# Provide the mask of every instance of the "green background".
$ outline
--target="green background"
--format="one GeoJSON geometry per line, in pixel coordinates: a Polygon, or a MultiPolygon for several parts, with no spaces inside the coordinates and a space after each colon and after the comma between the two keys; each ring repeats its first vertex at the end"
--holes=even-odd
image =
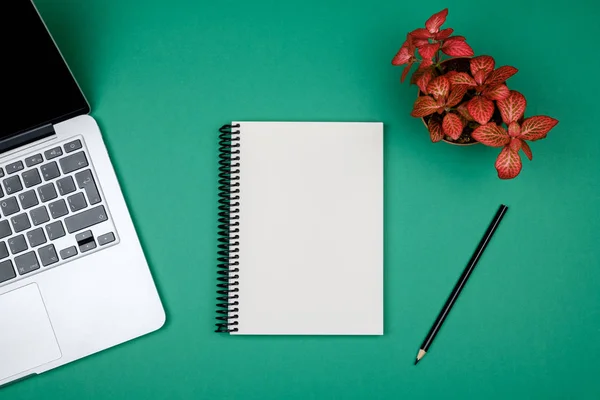
{"type": "Polygon", "coordinates": [[[397,0],[211,1],[39,0],[35,1],[91,103],[102,130],[167,311],[168,323],[158,332],[2,390],[1,399],[417,399],[421,398],[482,399],[600,399],[600,212],[600,134],[597,123],[599,10],[592,0],[537,0],[408,2],[397,0]],[[230,337],[213,333],[216,276],[217,128],[231,120],[384,121],[385,129],[385,335],[380,337],[230,337]],[[498,150],[479,145],[467,148],[431,143],[420,121],[409,116],[416,88],[398,83],[401,70],[389,64],[408,31],[423,25],[429,15],[449,6],[448,26],[467,38],[477,54],[492,54],[500,65],[513,64],[521,71],[509,81],[510,87],[522,91],[529,101],[528,115],[547,114],[561,121],[545,140],[533,143],[534,162],[525,161],[522,174],[513,181],[499,181],[493,166],[498,150]],[[511,208],[428,355],[416,368],[412,363],[422,340],[501,201],[511,208]]]}

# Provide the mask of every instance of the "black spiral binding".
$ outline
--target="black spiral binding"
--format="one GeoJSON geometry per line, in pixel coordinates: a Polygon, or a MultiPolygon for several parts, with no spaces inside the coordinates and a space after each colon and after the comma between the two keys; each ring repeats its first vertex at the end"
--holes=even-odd
{"type": "Polygon", "coordinates": [[[219,220],[218,231],[219,236],[218,243],[218,279],[217,328],[216,332],[222,333],[237,332],[239,305],[238,285],[239,259],[239,232],[240,178],[239,173],[240,161],[239,124],[235,125],[225,125],[220,128],[219,145],[219,220]]]}

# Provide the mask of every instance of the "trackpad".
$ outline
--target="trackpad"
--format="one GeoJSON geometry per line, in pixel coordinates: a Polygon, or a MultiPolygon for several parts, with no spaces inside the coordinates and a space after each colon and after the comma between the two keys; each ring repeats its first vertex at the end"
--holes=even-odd
{"type": "Polygon", "coordinates": [[[60,358],[61,353],[37,284],[34,283],[7,293],[0,295],[0,381],[60,358]]]}

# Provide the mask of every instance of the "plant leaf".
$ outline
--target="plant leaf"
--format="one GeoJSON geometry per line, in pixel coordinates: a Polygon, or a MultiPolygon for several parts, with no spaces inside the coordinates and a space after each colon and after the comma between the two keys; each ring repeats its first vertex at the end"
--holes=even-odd
{"type": "Polygon", "coordinates": [[[447,97],[450,89],[450,83],[448,79],[444,76],[438,76],[429,83],[427,87],[427,92],[433,95],[435,99],[443,99],[447,97]]]}
{"type": "Polygon", "coordinates": [[[518,72],[516,68],[509,66],[502,66],[490,73],[486,80],[486,84],[491,86],[503,83],[509,78],[518,72]]]}
{"type": "Polygon", "coordinates": [[[440,46],[440,43],[432,43],[423,46],[419,48],[418,52],[420,56],[424,59],[432,59],[435,54],[438,50],[440,46]]]}
{"type": "Polygon", "coordinates": [[[405,82],[403,81],[407,78],[406,77],[410,71],[412,66],[412,63],[410,63],[406,65],[406,66],[403,70],[401,77],[401,82],[405,82]]]}
{"type": "Polygon", "coordinates": [[[508,88],[505,84],[501,84],[494,86],[487,86],[485,90],[481,93],[486,97],[491,100],[502,100],[508,97],[510,92],[508,88]]]}
{"type": "Polygon", "coordinates": [[[426,69],[421,69],[416,71],[411,75],[410,84],[416,84],[417,80],[418,79],[425,73],[426,69]]]}
{"type": "Polygon", "coordinates": [[[547,134],[559,121],[551,117],[543,116],[536,116],[525,119],[521,126],[520,138],[527,140],[534,141],[545,138],[547,134]]]}
{"type": "Polygon", "coordinates": [[[432,118],[431,117],[428,124],[428,128],[430,133],[430,137],[432,142],[438,142],[442,140],[444,136],[443,130],[441,124],[436,119],[432,118]]]}
{"type": "Polygon", "coordinates": [[[432,35],[427,29],[423,28],[418,28],[411,32],[410,31],[410,36],[417,39],[427,39],[432,38],[432,35]]]}
{"type": "Polygon", "coordinates": [[[451,113],[447,113],[443,120],[442,126],[444,133],[450,137],[455,140],[459,138],[462,132],[463,128],[462,122],[460,118],[455,114],[451,113]]]}
{"type": "Polygon", "coordinates": [[[508,126],[508,130],[509,136],[514,137],[519,137],[521,132],[521,128],[518,122],[511,122],[508,126]]]}
{"type": "Polygon", "coordinates": [[[473,78],[468,74],[464,72],[459,72],[451,75],[449,78],[451,85],[460,85],[473,86],[477,86],[477,84],[473,78]]]}
{"type": "Polygon", "coordinates": [[[456,71],[449,71],[443,75],[447,77],[446,78],[450,80],[450,79],[459,72],[456,71]]]}
{"type": "Polygon", "coordinates": [[[495,61],[493,57],[485,55],[481,56],[475,57],[470,60],[470,69],[473,76],[479,71],[484,71],[485,75],[486,76],[494,70],[495,66],[495,61]]]}
{"type": "Polygon", "coordinates": [[[420,64],[419,69],[422,69],[429,68],[433,63],[432,59],[426,58],[424,60],[423,58],[420,64]]]}
{"type": "Polygon", "coordinates": [[[514,90],[509,92],[509,96],[502,100],[497,101],[497,105],[501,113],[503,121],[508,125],[512,122],[518,121],[523,115],[526,107],[526,102],[525,98],[522,94],[514,90]]]}
{"type": "Polygon", "coordinates": [[[529,146],[525,140],[522,140],[521,147],[522,150],[529,160],[532,160],[532,152],[529,146]]]}
{"type": "Polygon", "coordinates": [[[433,15],[426,21],[425,25],[428,31],[432,33],[437,33],[442,25],[445,23],[448,14],[448,10],[447,8],[433,15]]]}
{"type": "Polygon", "coordinates": [[[494,112],[494,103],[490,100],[482,96],[476,96],[468,102],[467,106],[469,113],[475,121],[483,125],[488,123],[492,116],[494,112]]]}
{"type": "Polygon", "coordinates": [[[520,172],[522,167],[522,163],[519,154],[510,148],[510,146],[505,146],[499,154],[495,164],[498,173],[499,179],[511,179],[517,176],[520,172]]]}
{"type": "Polygon", "coordinates": [[[467,106],[467,102],[460,104],[456,109],[462,117],[466,119],[468,121],[474,121],[474,120],[468,111],[467,106]]]}
{"type": "Polygon", "coordinates": [[[413,44],[415,47],[420,48],[430,43],[428,39],[414,38],[412,40],[413,44]]]}
{"type": "Polygon", "coordinates": [[[461,120],[463,127],[466,127],[469,123],[469,122],[465,117],[460,114],[457,114],[461,120]]]}
{"type": "Polygon", "coordinates": [[[488,124],[482,125],[475,129],[471,135],[475,139],[483,144],[487,146],[494,147],[501,147],[506,145],[510,142],[510,138],[508,134],[505,129],[497,125],[493,122],[489,122],[488,124]]]}
{"type": "Polygon", "coordinates": [[[459,85],[457,86],[456,86],[451,90],[447,100],[446,105],[448,107],[454,107],[461,102],[468,89],[468,86],[463,85],[459,85]]]}
{"type": "Polygon", "coordinates": [[[405,41],[402,47],[407,47],[409,53],[414,55],[414,53],[416,49],[414,42],[415,38],[409,33],[408,33],[405,41]]]}
{"type": "Polygon", "coordinates": [[[445,41],[464,41],[462,42],[466,41],[466,38],[464,36],[456,35],[451,37],[450,37],[445,41]]]}
{"type": "Polygon", "coordinates": [[[474,80],[476,81],[477,85],[482,85],[485,80],[486,76],[486,75],[485,71],[481,70],[479,71],[477,71],[474,75],[474,80]]]}
{"type": "Polygon", "coordinates": [[[402,47],[397,53],[394,57],[392,61],[392,64],[398,66],[398,65],[402,65],[408,63],[414,55],[410,53],[407,47],[402,47]]]}
{"type": "Polygon", "coordinates": [[[509,146],[511,149],[512,150],[518,153],[519,150],[521,149],[523,141],[521,139],[512,137],[511,136],[509,146]]]}
{"type": "Polygon", "coordinates": [[[434,39],[437,40],[444,40],[448,38],[454,31],[452,28],[447,28],[440,31],[434,35],[434,39]]]}
{"type": "Polygon", "coordinates": [[[415,102],[411,114],[414,117],[423,117],[434,113],[438,110],[439,106],[433,98],[429,96],[419,96],[415,102]]]}
{"type": "Polygon", "coordinates": [[[456,37],[451,37],[447,39],[444,43],[442,47],[442,51],[446,54],[453,57],[469,57],[475,55],[472,49],[465,41],[457,39],[459,37],[455,36],[456,37]],[[451,40],[455,39],[457,40],[451,40]]]}
{"type": "Polygon", "coordinates": [[[429,94],[427,90],[427,86],[433,77],[433,74],[431,69],[425,69],[421,75],[417,78],[416,83],[417,85],[423,93],[428,94],[429,94]]]}

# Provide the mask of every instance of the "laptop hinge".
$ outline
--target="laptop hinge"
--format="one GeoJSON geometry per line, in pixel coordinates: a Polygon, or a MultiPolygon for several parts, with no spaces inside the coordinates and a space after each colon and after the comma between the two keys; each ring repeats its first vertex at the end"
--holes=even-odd
{"type": "Polygon", "coordinates": [[[55,134],[54,128],[51,124],[47,124],[38,128],[23,132],[13,136],[0,140],[0,153],[2,153],[44,138],[55,134]]]}

